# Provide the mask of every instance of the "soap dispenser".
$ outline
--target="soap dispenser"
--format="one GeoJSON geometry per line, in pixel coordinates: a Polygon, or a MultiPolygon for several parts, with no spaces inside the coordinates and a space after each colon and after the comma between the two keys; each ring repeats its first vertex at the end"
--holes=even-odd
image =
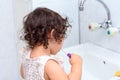
{"type": "Polygon", "coordinates": [[[120,71],[117,71],[112,79],[109,80],[120,80],[120,71]]]}

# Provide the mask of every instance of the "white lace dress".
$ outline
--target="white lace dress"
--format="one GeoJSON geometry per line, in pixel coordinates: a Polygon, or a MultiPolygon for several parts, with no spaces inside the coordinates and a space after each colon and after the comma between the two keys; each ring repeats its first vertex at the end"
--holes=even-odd
{"type": "Polygon", "coordinates": [[[30,56],[30,52],[32,51],[28,50],[23,50],[25,51],[22,51],[21,61],[24,69],[24,76],[25,80],[45,80],[44,75],[44,69],[45,65],[48,60],[52,59],[56,61],[60,64],[61,68],[64,68],[62,67],[63,61],[60,57],[52,56],[54,55],[50,56],[45,55],[47,56],[42,56],[34,58],[31,59],[30,56]]]}

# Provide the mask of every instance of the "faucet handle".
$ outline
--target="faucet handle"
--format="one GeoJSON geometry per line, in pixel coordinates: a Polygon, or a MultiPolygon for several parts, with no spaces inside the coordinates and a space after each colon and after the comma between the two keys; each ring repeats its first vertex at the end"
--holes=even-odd
{"type": "Polygon", "coordinates": [[[93,31],[100,28],[100,24],[96,23],[91,23],[88,28],[89,28],[89,30],[93,31]]]}
{"type": "Polygon", "coordinates": [[[111,27],[107,29],[107,35],[111,36],[111,37],[117,34],[120,30],[118,28],[114,27],[111,27]]]}

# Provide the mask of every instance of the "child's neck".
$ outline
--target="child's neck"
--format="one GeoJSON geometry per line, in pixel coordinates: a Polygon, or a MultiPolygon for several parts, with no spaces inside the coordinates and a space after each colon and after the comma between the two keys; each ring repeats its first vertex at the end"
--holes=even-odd
{"type": "Polygon", "coordinates": [[[48,48],[46,49],[42,46],[37,46],[33,48],[31,52],[30,57],[32,58],[44,55],[50,55],[50,49],[48,48]]]}

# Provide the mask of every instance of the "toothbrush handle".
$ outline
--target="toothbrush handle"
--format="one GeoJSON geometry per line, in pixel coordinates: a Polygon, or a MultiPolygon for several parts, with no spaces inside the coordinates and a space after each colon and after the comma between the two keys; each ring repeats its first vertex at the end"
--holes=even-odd
{"type": "Polygon", "coordinates": [[[70,59],[71,58],[71,54],[69,53],[67,53],[67,55],[70,59]]]}

